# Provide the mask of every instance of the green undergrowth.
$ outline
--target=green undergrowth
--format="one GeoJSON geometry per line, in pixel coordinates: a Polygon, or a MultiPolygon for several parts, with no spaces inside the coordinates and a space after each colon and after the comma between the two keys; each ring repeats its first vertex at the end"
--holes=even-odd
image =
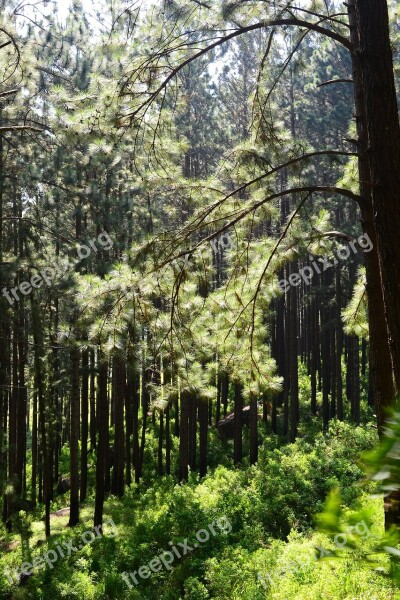
{"type": "Polygon", "coordinates": [[[84,532],[90,530],[93,508],[91,499],[83,506],[81,525],[72,530],[67,527],[68,516],[52,517],[52,537],[45,543],[43,524],[37,511],[32,518],[23,514],[25,528],[20,535],[9,536],[1,529],[0,598],[50,600],[57,598],[99,600],[123,598],[153,600],[252,599],[385,599],[397,597],[391,583],[384,575],[387,569],[384,557],[378,558],[378,566],[372,569],[349,554],[338,560],[318,559],[317,547],[332,548],[332,540],[324,534],[315,532],[315,515],[323,509],[325,500],[331,488],[340,488],[343,507],[347,510],[366,505],[373,514],[373,527],[377,536],[383,529],[382,499],[369,497],[374,490],[373,484],[365,480],[359,456],[376,443],[376,431],[333,421],[326,436],[319,432],[297,440],[293,445],[282,445],[277,436],[268,436],[261,449],[258,464],[235,469],[222,465],[214,469],[202,480],[193,472],[187,485],[177,485],[172,477],[158,478],[150,487],[131,485],[123,499],[111,497],[106,501],[105,516],[112,519],[118,530],[117,536],[105,535],[64,558],[58,558],[53,567],[39,568],[23,586],[11,585],[3,575],[5,567],[14,568],[71,539],[77,547],[84,532]],[[145,579],[137,576],[137,584],[130,589],[120,575],[124,572],[135,572],[159,555],[185,539],[193,541],[197,533],[222,519],[230,525],[223,530],[214,527],[215,534],[182,557],[145,579]]]}

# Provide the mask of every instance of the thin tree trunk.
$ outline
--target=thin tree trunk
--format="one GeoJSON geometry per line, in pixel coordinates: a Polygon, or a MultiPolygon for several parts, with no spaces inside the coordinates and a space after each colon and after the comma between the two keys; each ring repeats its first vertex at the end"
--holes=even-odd
{"type": "Polygon", "coordinates": [[[250,431],[250,464],[252,465],[256,463],[258,459],[258,420],[257,401],[257,397],[254,393],[250,393],[250,421],[249,425],[250,431]]]}
{"type": "Polygon", "coordinates": [[[165,466],[166,474],[170,476],[171,470],[171,443],[170,420],[170,405],[168,405],[166,409],[166,429],[165,431],[166,443],[165,466]]]}
{"type": "MultiPolygon", "coordinates": [[[[297,288],[292,285],[289,292],[289,354],[290,398],[290,433],[289,437],[291,444],[295,441],[297,434],[297,430],[299,403],[298,372],[298,352],[297,329],[297,320],[298,316],[297,311],[297,288]]],[[[289,267],[289,273],[297,273],[296,263],[291,263],[289,267]]]]}
{"type": "Polygon", "coordinates": [[[207,474],[207,465],[208,443],[208,411],[209,409],[208,400],[200,400],[198,408],[199,420],[199,448],[200,462],[199,466],[200,472],[200,476],[203,477],[207,474]]]}
{"type": "Polygon", "coordinates": [[[99,370],[97,391],[97,395],[98,437],[97,442],[96,475],[95,505],[94,520],[94,526],[102,526],[103,518],[103,510],[105,495],[105,481],[106,467],[108,448],[108,397],[107,392],[108,362],[100,350],[98,353],[98,364],[99,370]]]}
{"type": "Polygon", "coordinates": [[[86,500],[87,488],[87,473],[88,451],[88,435],[89,413],[89,352],[86,348],[82,353],[82,382],[81,405],[81,468],[80,501],[83,502],[86,500]]]}
{"type": "Polygon", "coordinates": [[[182,391],[180,401],[181,406],[180,421],[179,465],[179,481],[187,481],[188,477],[189,455],[189,425],[190,405],[191,399],[187,391],[182,391]]]}
{"type": "Polygon", "coordinates": [[[241,463],[243,454],[242,434],[243,422],[243,387],[240,383],[236,382],[234,384],[234,454],[234,465],[241,463]]]}
{"type": "Polygon", "coordinates": [[[79,523],[79,436],[80,412],[80,400],[79,377],[79,349],[74,345],[70,351],[71,369],[71,400],[70,404],[71,408],[70,425],[70,514],[68,526],[73,527],[79,523]]]}
{"type": "Polygon", "coordinates": [[[125,364],[123,356],[117,355],[114,360],[114,369],[113,374],[115,375],[114,416],[114,425],[115,429],[114,442],[114,463],[112,485],[112,491],[117,497],[122,497],[124,493],[124,435],[124,406],[126,391],[126,375],[125,364]]]}

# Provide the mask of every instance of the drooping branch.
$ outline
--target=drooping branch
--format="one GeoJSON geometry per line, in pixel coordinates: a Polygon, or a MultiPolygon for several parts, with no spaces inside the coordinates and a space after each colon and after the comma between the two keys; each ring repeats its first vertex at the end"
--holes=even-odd
{"type": "Polygon", "coordinates": [[[330,22],[343,26],[350,28],[349,24],[342,20],[335,18],[343,16],[347,17],[347,13],[336,13],[332,15],[324,15],[304,8],[288,5],[290,6],[286,6],[286,10],[292,10],[297,12],[301,12],[308,15],[316,17],[319,19],[323,19],[330,22]]]}
{"type": "Polygon", "coordinates": [[[347,38],[333,31],[318,24],[293,17],[295,18],[286,18],[266,20],[247,26],[238,28],[229,34],[222,36],[212,43],[208,45],[181,62],[180,64],[173,68],[154,92],[150,92],[148,98],[139,105],[135,110],[125,114],[121,114],[120,118],[129,118],[132,122],[138,114],[152,103],[166,88],[172,79],[187,65],[208,53],[212,50],[241,35],[257,30],[280,26],[296,26],[300,28],[305,28],[322,34],[340,43],[350,51],[353,51],[353,46],[347,38]]]}
{"type": "MultiPolygon", "coordinates": [[[[223,196],[221,199],[209,206],[197,217],[192,221],[186,229],[186,233],[183,238],[183,242],[196,230],[201,226],[207,217],[225,202],[234,196],[239,194],[251,186],[260,182],[283,169],[295,164],[314,157],[321,156],[346,156],[348,157],[357,156],[358,153],[341,151],[317,151],[305,154],[301,156],[293,158],[283,163],[282,163],[259,176],[247,182],[236,188],[228,194],[223,196]]],[[[357,202],[361,201],[361,197],[357,197],[357,202]]]]}
{"type": "MultiPolygon", "coordinates": [[[[308,193],[307,199],[313,193],[327,193],[340,195],[348,198],[358,203],[362,200],[360,196],[346,189],[333,186],[303,186],[286,189],[269,195],[261,200],[248,206],[242,210],[232,219],[212,233],[203,238],[188,250],[186,250],[174,255],[174,251],[180,246],[182,242],[173,249],[168,258],[158,265],[157,270],[167,265],[173,261],[188,255],[194,254],[200,247],[218,237],[226,231],[233,227],[251,213],[257,210],[265,204],[283,196],[301,193],[308,193]]],[[[189,232],[181,232],[183,235],[183,241],[187,240],[194,229],[189,232]]],[[[175,237],[181,239],[181,234],[175,237]]],[[[208,226],[208,223],[203,226],[208,226]]],[[[200,229],[197,226],[196,230],[200,229]]]]}
{"type": "Polygon", "coordinates": [[[13,36],[11,33],[2,27],[0,27],[0,32],[1,32],[9,39],[1,44],[0,45],[0,50],[10,45],[11,44],[13,45],[16,52],[17,53],[18,61],[19,63],[20,57],[20,53],[18,45],[13,36]]]}
{"type": "Polygon", "coordinates": [[[312,193],[317,192],[324,193],[337,194],[349,198],[358,203],[361,201],[361,197],[346,189],[333,186],[300,186],[276,192],[244,209],[239,215],[230,221],[216,232],[211,234],[196,244],[194,250],[205,242],[209,242],[220,235],[225,231],[236,224],[249,214],[261,207],[268,202],[283,196],[300,193],[312,193]]]}

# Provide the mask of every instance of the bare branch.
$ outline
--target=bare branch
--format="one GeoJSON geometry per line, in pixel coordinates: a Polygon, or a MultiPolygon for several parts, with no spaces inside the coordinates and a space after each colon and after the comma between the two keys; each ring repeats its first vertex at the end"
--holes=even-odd
{"type": "Polygon", "coordinates": [[[326,15],[302,8],[298,7],[291,6],[287,6],[286,9],[290,9],[294,11],[298,11],[318,18],[326,20],[336,24],[350,28],[350,25],[342,20],[336,19],[336,17],[344,16],[347,17],[347,13],[337,13],[333,15],[326,15]]]}
{"type": "Polygon", "coordinates": [[[194,3],[204,8],[211,9],[211,6],[207,4],[202,2],[199,0],[193,0],[194,3]]]}
{"type": "Polygon", "coordinates": [[[41,132],[44,130],[42,129],[27,125],[22,125],[20,126],[0,126],[0,133],[10,132],[27,130],[41,132]]]}
{"type": "Polygon", "coordinates": [[[13,89],[11,90],[5,91],[0,93],[0,98],[8,97],[9,96],[15,94],[20,90],[16,89],[13,89]]]}
{"type": "Polygon", "coordinates": [[[339,78],[337,79],[332,79],[317,85],[318,88],[328,85],[334,84],[337,83],[349,83],[353,84],[354,83],[353,79],[339,78]]]}
{"type": "Polygon", "coordinates": [[[39,71],[47,74],[54,77],[59,78],[71,84],[71,80],[68,78],[59,73],[52,69],[41,66],[35,66],[35,69],[39,71]]]}
{"type": "Polygon", "coordinates": [[[9,40],[8,41],[1,44],[0,46],[0,50],[9,45],[13,43],[11,42],[13,41],[9,40]]]}

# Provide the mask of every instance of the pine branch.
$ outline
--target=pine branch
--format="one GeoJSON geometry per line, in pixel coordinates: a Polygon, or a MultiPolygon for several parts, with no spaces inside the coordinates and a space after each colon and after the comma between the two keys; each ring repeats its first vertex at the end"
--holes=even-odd
{"type": "MultiPolygon", "coordinates": [[[[241,221],[247,216],[265,204],[283,196],[301,193],[307,193],[306,200],[314,193],[326,193],[337,194],[351,199],[359,204],[362,200],[360,196],[347,189],[334,186],[304,186],[287,189],[274,193],[242,210],[237,216],[221,227],[215,232],[203,238],[191,248],[183,251],[175,255],[171,256],[157,266],[162,268],[174,260],[184,257],[186,255],[191,255],[197,251],[200,247],[218,237],[241,221]]],[[[187,233],[182,242],[188,238],[187,233]]]]}
{"type": "Polygon", "coordinates": [[[0,133],[12,132],[17,131],[29,130],[32,131],[43,132],[43,129],[42,129],[28,125],[21,125],[19,126],[0,126],[0,133]]]}
{"type": "Polygon", "coordinates": [[[17,89],[13,89],[3,92],[0,93],[0,98],[2,98],[7,97],[16,93],[20,90],[17,89]]]}
{"type": "Polygon", "coordinates": [[[66,77],[52,69],[41,66],[35,66],[35,69],[39,71],[47,74],[54,77],[59,78],[70,83],[72,83],[70,79],[66,77]]]}
{"type": "Polygon", "coordinates": [[[10,39],[9,41],[5,42],[4,43],[0,45],[0,50],[9,45],[13,43],[12,42],[10,39]]]}
{"type": "Polygon", "coordinates": [[[282,18],[263,21],[247,26],[238,28],[228,35],[220,37],[214,42],[192,55],[175,67],[154,92],[150,93],[149,97],[136,109],[129,113],[121,115],[121,118],[128,118],[132,120],[144,109],[150,105],[166,88],[171,80],[185,67],[192,62],[210,52],[210,51],[239,36],[252,31],[279,26],[290,25],[308,29],[324,35],[338,42],[351,52],[353,51],[353,45],[348,39],[341,35],[315,23],[296,18],[282,18]]]}
{"type": "Polygon", "coordinates": [[[337,79],[332,79],[317,85],[318,88],[332,84],[339,83],[349,83],[353,84],[354,83],[353,79],[339,78],[337,79]]]}
{"type": "MultiPolygon", "coordinates": [[[[249,187],[267,178],[283,169],[302,161],[315,157],[324,156],[357,156],[357,153],[331,150],[317,151],[309,153],[293,158],[286,162],[280,164],[259,176],[243,184],[210,206],[206,208],[202,214],[197,217],[181,232],[179,236],[174,236],[179,238],[180,244],[188,239],[190,235],[200,227],[208,216],[211,214],[225,202],[234,196],[239,194],[244,191],[249,187]]],[[[349,192],[355,200],[359,203],[361,198],[349,192]]],[[[171,258],[164,264],[168,264],[169,260],[183,256],[186,252],[184,252],[175,257],[171,258]]],[[[284,191],[283,195],[290,192],[284,191]]],[[[178,246],[176,246],[172,252],[176,250],[178,246]]],[[[217,237],[218,233],[212,237],[217,237]]],[[[198,245],[202,243],[201,241],[198,245]]]]}

